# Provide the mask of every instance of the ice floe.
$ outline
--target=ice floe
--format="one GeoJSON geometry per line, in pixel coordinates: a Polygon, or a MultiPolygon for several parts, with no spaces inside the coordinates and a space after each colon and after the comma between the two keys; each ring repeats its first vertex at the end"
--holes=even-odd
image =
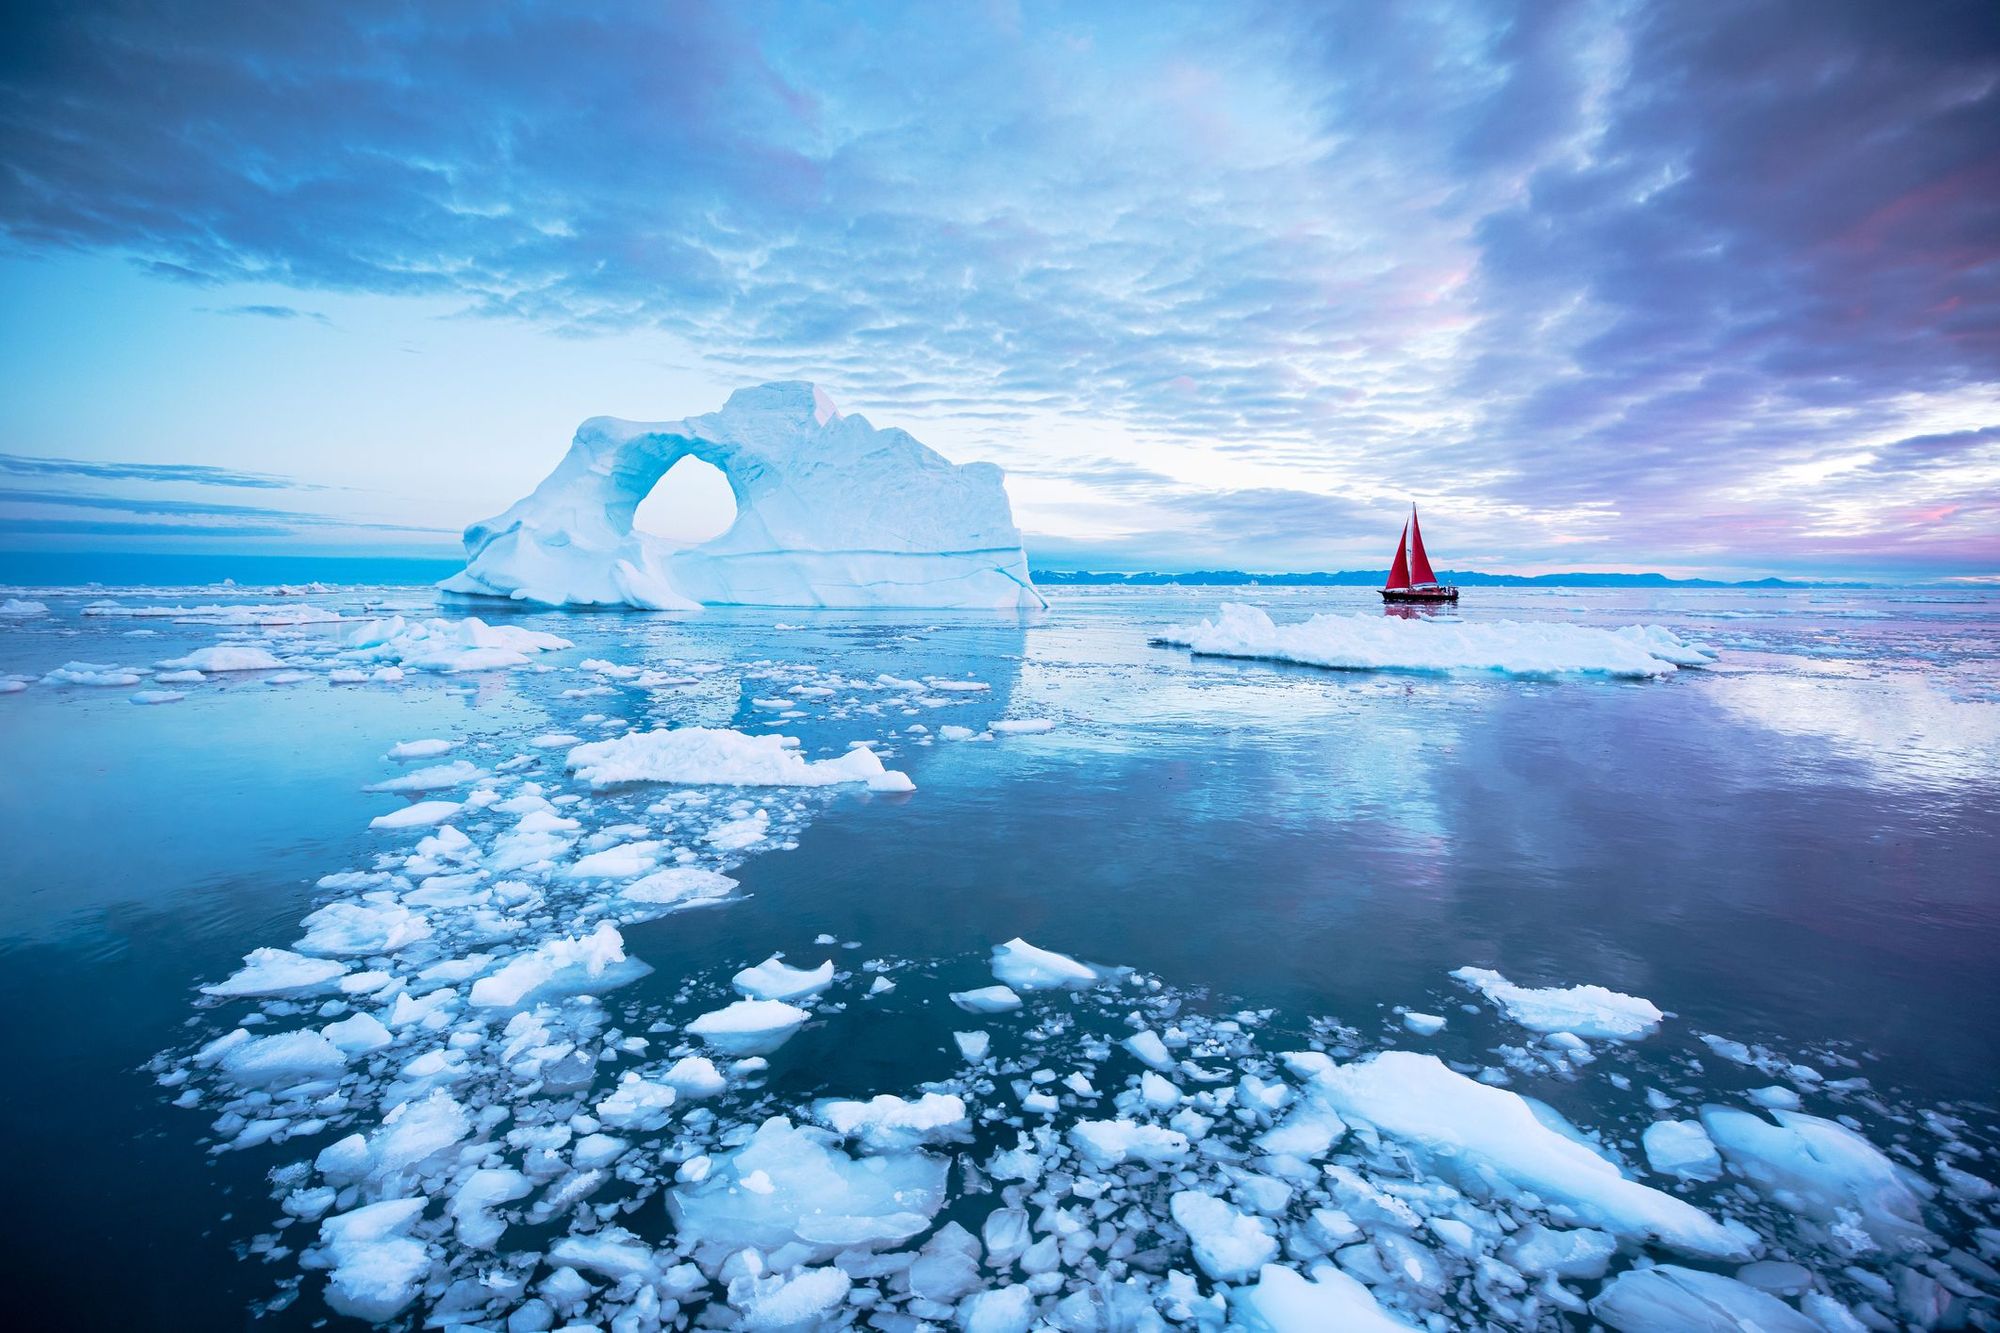
{"type": "Polygon", "coordinates": [[[1488,671],[1527,676],[1594,674],[1621,677],[1652,677],[1714,662],[1717,654],[1656,625],[1604,629],[1557,623],[1453,622],[1364,614],[1320,614],[1300,623],[1278,626],[1264,610],[1240,603],[1223,603],[1215,620],[1163,630],[1153,641],[1204,655],[1283,661],[1336,669],[1439,672],[1488,671]]]}
{"type": "Polygon", "coordinates": [[[1452,1070],[1433,1056],[1390,1050],[1343,1066],[1314,1051],[1289,1056],[1293,1069],[1309,1077],[1314,1095],[1348,1122],[1360,1120],[1466,1176],[1467,1187],[1476,1187],[1482,1178],[1533,1192],[1579,1221],[1634,1240],[1657,1241],[1685,1253],[1711,1259],[1750,1258],[1750,1241],[1688,1203],[1626,1178],[1615,1164],[1580,1141],[1551,1129],[1517,1093],[1480,1083],[1452,1070]]]}
{"type": "Polygon", "coordinates": [[[992,969],[997,980],[1016,991],[1094,986],[1101,978],[1097,970],[1065,955],[1038,948],[1017,937],[993,948],[992,969]]]}
{"type": "Polygon", "coordinates": [[[1627,1041],[1640,1039],[1657,1030],[1665,1015],[1650,1001],[1591,984],[1560,988],[1529,988],[1516,985],[1494,970],[1463,966],[1450,975],[1476,989],[1520,1025],[1540,1033],[1568,1033],[1579,1038],[1627,1041]]]}
{"type": "Polygon", "coordinates": [[[807,1010],[778,1000],[745,999],[700,1016],[686,1026],[689,1034],[700,1038],[718,1051],[733,1056],[760,1055],[778,1049],[811,1017],[807,1010]]]}
{"type": "Polygon", "coordinates": [[[810,761],[799,752],[797,739],[776,735],[751,735],[728,729],[686,727],[633,733],[571,748],[567,764],[584,780],[598,788],[637,782],[713,785],[812,787],[856,782],[907,791],[909,782],[903,774],[887,772],[873,750],[859,746],[834,759],[810,761]]]}

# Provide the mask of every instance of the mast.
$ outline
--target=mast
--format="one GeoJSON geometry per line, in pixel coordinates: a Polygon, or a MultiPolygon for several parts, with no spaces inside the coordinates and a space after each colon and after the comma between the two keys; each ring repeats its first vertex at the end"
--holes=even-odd
{"type": "Polygon", "coordinates": [[[1417,520],[1416,508],[1413,503],[1412,516],[1408,526],[1408,532],[1411,542],[1409,580],[1418,585],[1436,585],[1438,581],[1425,553],[1417,520]]]}
{"type": "Polygon", "coordinates": [[[1407,522],[1399,543],[1393,566],[1385,586],[1389,589],[1408,589],[1411,585],[1407,552],[1410,526],[1407,522]]]}

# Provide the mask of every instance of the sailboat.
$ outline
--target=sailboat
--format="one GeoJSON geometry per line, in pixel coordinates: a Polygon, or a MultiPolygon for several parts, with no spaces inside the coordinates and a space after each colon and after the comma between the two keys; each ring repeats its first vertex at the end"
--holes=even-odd
{"type": "Polygon", "coordinates": [[[1455,603],[1459,596],[1458,587],[1439,583],[1424,551],[1416,509],[1413,503],[1411,517],[1406,524],[1387,583],[1380,591],[1385,603],[1455,603]]]}

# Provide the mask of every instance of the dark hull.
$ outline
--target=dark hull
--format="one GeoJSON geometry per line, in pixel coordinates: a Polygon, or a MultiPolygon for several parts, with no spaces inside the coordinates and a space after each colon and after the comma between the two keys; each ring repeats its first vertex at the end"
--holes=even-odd
{"type": "Polygon", "coordinates": [[[1436,587],[1401,589],[1380,589],[1384,602],[1401,603],[1455,603],[1459,597],[1459,590],[1454,586],[1434,586],[1436,587]]]}

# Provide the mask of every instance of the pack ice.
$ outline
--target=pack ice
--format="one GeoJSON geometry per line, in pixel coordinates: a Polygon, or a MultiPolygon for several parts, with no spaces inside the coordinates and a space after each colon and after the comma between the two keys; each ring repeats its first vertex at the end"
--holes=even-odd
{"type": "Polygon", "coordinates": [[[446,591],[545,603],[687,610],[701,604],[766,606],[1040,608],[998,467],[986,463],[955,465],[899,429],[876,430],[864,417],[839,413],[824,391],[796,380],[737,391],[719,412],[678,421],[645,423],[602,417],[584,422],[559,465],[527,498],[465,531],[466,569],[438,585],[446,591]],[[682,550],[633,530],[634,511],[671,467],[688,456],[719,468],[734,491],[738,517],[720,538],[682,550]]]}

